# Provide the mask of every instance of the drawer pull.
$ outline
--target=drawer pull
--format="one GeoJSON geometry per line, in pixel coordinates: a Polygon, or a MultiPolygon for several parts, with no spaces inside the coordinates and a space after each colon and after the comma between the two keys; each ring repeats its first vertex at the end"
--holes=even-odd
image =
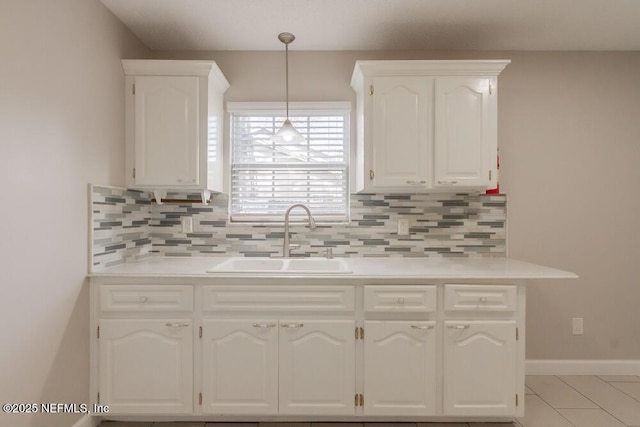
{"type": "Polygon", "coordinates": [[[254,322],[253,327],[258,328],[271,328],[276,326],[276,324],[274,323],[255,323],[254,322]]]}
{"type": "Polygon", "coordinates": [[[406,183],[410,185],[419,185],[426,184],[426,181],[424,180],[417,181],[415,180],[407,180],[406,183]]]}
{"type": "Polygon", "coordinates": [[[466,325],[448,325],[446,326],[450,329],[456,329],[461,330],[470,328],[470,325],[468,324],[464,324],[466,325]]]}
{"type": "Polygon", "coordinates": [[[458,181],[454,180],[440,180],[439,179],[438,184],[445,185],[454,185],[458,183],[458,181]]]}
{"type": "Polygon", "coordinates": [[[480,303],[484,304],[488,302],[488,298],[486,297],[480,297],[479,300],[480,303]]]}
{"type": "Polygon", "coordinates": [[[301,328],[305,325],[302,323],[283,323],[282,322],[281,327],[288,328],[301,328]]]}
{"type": "Polygon", "coordinates": [[[434,328],[434,326],[432,325],[411,325],[411,328],[421,330],[430,330],[434,328]]]}
{"type": "Polygon", "coordinates": [[[400,304],[404,304],[405,300],[403,297],[399,297],[401,298],[398,298],[397,302],[400,304]]]}
{"type": "Polygon", "coordinates": [[[148,300],[149,299],[145,296],[141,296],[139,300],[141,304],[142,303],[146,303],[148,300]]]}
{"type": "Polygon", "coordinates": [[[180,328],[189,326],[191,324],[188,322],[168,322],[167,321],[166,326],[173,328],[180,328]]]}

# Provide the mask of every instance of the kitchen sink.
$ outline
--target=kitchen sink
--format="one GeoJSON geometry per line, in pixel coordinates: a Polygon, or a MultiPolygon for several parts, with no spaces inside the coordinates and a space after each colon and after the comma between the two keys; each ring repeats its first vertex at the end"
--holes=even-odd
{"type": "Polygon", "coordinates": [[[287,271],[298,272],[323,273],[323,272],[332,273],[352,273],[344,259],[309,258],[293,259],[289,259],[286,268],[287,271]]]}
{"type": "Polygon", "coordinates": [[[262,273],[285,274],[348,274],[352,272],[347,263],[344,259],[310,258],[249,258],[236,257],[227,259],[206,272],[215,273],[262,273]]]}
{"type": "Polygon", "coordinates": [[[244,258],[240,257],[238,258],[231,258],[226,260],[217,266],[209,270],[209,272],[244,272],[248,271],[263,272],[281,271],[285,265],[285,259],[267,258],[244,258]]]}

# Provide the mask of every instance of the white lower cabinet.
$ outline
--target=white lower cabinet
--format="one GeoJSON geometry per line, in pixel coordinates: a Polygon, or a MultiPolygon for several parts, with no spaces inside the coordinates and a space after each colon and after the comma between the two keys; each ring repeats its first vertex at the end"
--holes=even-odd
{"type": "Polygon", "coordinates": [[[471,321],[445,321],[444,327],[443,360],[444,413],[450,415],[485,415],[489,416],[506,415],[514,415],[516,402],[516,320],[473,320],[471,321]]]}
{"type": "Polygon", "coordinates": [[[431,415],[436,413],[436,333],[434,321],[365,321],[364,354],[364,413],[372,415],[431,415]]]}
{"type": "Polygon", "coordinates": [[[203,385],[202,412],[216,414],[354,414],[353,399],[355,388],[355,322],[351,320],[312,320],[304,319],[280,321],[273,319],[219,319],[203,321],[202,348],[202,371],[203,385]]]}
{"type": "Polygon", "coordinates": [[[518,299],[518,288],[513,285],[496,286],[492,285],[452,284],[444,284],[443,371],[443,411],[445,415],[502,416],[516,416],[519,397],[524,387],[523,383],[524,345],[519,346],[519,321],[523,322],[524,306],[524,292],[518,299]]]}
{"type": "Polygon", "coordinates": [[[100,402],[109,406],[110,412],[124,414],[187,414],[193,412],[193,401],[192,397],[193,379],[192,328],[191,319],[173,319],[169,320],[151,319],[108,319],[100,321],[99,380],[100,402]]]}
{"type": "Polygon", "coordinates": [[[399,285],[312,285],[184,284],[169,278],[162,285],[143,278],[129,284],[124,278],[92,278],[91,402],[109,406],[109,417],[166,415],[187,421],[197,417],[218,420],[250,421],[250,417],[271,416],[275,420],[290,421],[309,416],[309,420],[339,421],[378,420],[412,417],[422,421],[483,420],[496,417],[506,420],[524,415],[521,399],[524,391],[524,286],[505,283],[447,283],[399,285]]]}
{"type": "Polygon", "coordinates": [[[278,410],[278,335],[277,320],[269,319],[252,320],[248,319],[218,319],[203,321],[202,330],[202,412],[216,414],[275,414],[278,410]]]}
{"type": "Polygon", "coordinates": [[[279,338],[279,413],[284,414],[354,414],[355,376],[355,320],[299,320],[280,321],[279,338]]]}

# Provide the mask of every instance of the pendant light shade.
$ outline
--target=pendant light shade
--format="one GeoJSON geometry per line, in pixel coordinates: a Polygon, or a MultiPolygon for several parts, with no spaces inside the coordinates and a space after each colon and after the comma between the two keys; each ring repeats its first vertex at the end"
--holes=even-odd
{"type": "Polygon", "coordinates": [[[295,40],[295,36],[291,33],[283,32],[278,35],[278,39],[285,45],[285,59],[286,99],[286,119],[279,130],[272,136],[272,141],[280,143],[297,143],[304,142],[305,139],[293,126],[289,118],[289,99],[288,76],[288,45],[295,40]]]}
{"type": "Polygon", "coordinates": [[[297,131],[288,118],[283,122],[283,123],[280,129],[273,135],[272,140],[276,142],[292,142],[297,143],[305,141],[304,137],[297,131]]]}

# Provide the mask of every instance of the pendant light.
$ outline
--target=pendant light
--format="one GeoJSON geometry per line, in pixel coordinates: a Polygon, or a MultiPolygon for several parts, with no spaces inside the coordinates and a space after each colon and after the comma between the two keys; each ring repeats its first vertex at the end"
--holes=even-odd
{"type": "Polygon", "coordinates": [[[293,34],[286,32],[278,34],[278,38],[285,46],[285,57],[286,71],[285,75],[286,79],[286,119],[279,130],[272,136],[272,141],[279,143],[300,143],[305,141],[305,139],[293,126],[289,118],[289,97],[288,74],[288,45],[295,40],[295,36],[293,34]]]}

